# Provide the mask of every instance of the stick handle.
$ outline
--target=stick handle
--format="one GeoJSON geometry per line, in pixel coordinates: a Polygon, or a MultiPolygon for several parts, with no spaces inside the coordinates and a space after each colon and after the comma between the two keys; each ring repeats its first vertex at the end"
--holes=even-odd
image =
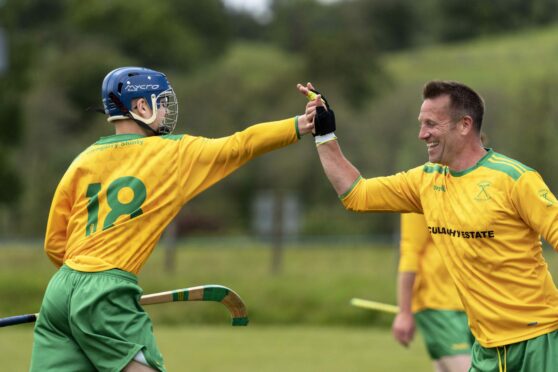
{"type": "Polygon", "coordinates": [[[394,305],[388,304],[357,298],[352,298],[350,302],[353,306],[366,309],[379,311],[394,314],[399,314],[399,307],[394,305]]]}
{"type": "Polygon", "coordinates": [[[38,314],[23,314],[25,315],[20,315],[3,318],[0,318],[0,327],[2,327],[19,324],[35,322],[38,316],[38,314]]]}

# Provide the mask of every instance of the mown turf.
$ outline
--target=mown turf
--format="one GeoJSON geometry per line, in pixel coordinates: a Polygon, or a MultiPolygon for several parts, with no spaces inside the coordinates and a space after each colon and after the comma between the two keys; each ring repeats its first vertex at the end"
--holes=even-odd
{"type": "MultiPolygon", "coordinates": [[[[389,330],[368,327],[358,328],[293,326],[289,327],[264,327],[250,326],[243,328],[219,326],[170,327],[154,325],[159,345],[165,357],[167,367],[169,371],[226,372],[253,372],[298,371],[311,372],[412,371],[416,372],[431,371],[431,365],[420,339],[416,339],[409,349],[401,348],[392,338],[389,330]]],[[[23,371],[28,369],[32,342],[32,329],[27,326],[0,329],[0,357],[4,371],[23,371]]]]}
{"type": "MultiPolygon", "coordinates": [[[[158,247],[138,278],[146,293],[151,293],[207,284],[220,284],[231,288],[237,292],[246,303],[252,324],[284,325],[299,324],[330,325],[389,325],[391,317],[374,312],[358,310],[348,305],[351,297],[364,297],[386,302],[393,302],[395,297],[394,288],[397,261],[395,247],[367,245],[354,246],[349,244],[341,247],[310,247],[290,246],[285,249],[281,271],[275,275],[271,273],[271,253],[268,247],[260,245],[242,248],[219,245],[185,244],[178,248],[173,273],[164,269],[164,247],[158,247]]],[[[3,247],[0,251],[0,317],[38,311],[43,293],[54,268],[43,253],[39,244],[24,246],[3,247]]],[[[155,322],[162,324],[228,324],[229,316],[224,306],[214,302],[206,303],[173,303],[146,307],[155,322]]]]}

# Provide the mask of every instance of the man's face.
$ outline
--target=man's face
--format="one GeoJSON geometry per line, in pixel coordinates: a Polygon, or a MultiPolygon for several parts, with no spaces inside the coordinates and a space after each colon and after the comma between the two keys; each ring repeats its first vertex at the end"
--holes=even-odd
{"type": "Polygon", "coordinates": [[[426,142],[429,160],[431,162],[446,165],[451,165],[460,146],[460,138],[458,130],[459,122],[454,122],[450,114],[450,99],[448,95],[443,95],[436,98],[424,100],[418,118],[420,124],[419,139],[426,142]]]}

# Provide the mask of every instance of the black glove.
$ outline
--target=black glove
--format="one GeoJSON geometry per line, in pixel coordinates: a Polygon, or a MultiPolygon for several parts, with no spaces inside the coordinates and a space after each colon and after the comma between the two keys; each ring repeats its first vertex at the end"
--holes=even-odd
{"type": "Polygon", "coordinates": [[[326,98],[320,93],[316,90],[310,90],[313,92],[320,95],[326,107],[320,106],[316,107],[316,116],[314,120],[315,130],[315,134],[313,133],[314,136],[319,135],[324,135],[329,133],[333,133],[336,129],[336,123],[334,111],[331,108],[326,98]]]}

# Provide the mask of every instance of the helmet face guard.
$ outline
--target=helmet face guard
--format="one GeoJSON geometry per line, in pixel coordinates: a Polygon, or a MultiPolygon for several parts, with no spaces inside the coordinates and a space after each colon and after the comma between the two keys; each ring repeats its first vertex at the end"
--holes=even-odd
{"type": "Polygon", "coordinates": [[[164,115],[158,128],[154,132],[159,135],[172,133],[176,125],[178,117],[178,105],[175,93],[164,74],[153,70],[139,67],[124,67],[113,70],[105,77],[102,87],[102,99],[105,112],[109,117],[108,122],[126,119],[132,119],[147,126],[157,120],[159,111],[164,110],[164,115]],[[154,113],[149,119],[145,119],[132,112],[132,106],[133,100],[144,98],[154,113]]]}
{"type": "Polygon", "coordinates": [[[175,92],[170,88],[157,95],[154,105],[152,102],[152,107],[155,107],[154,112],[155,117],[159,110],[165,110],[165,113],[163,119],[159,125],[158,130],[159,134],[171,134],[174,130],[176,126],[178,118],[178,103],[175,92]]]}

